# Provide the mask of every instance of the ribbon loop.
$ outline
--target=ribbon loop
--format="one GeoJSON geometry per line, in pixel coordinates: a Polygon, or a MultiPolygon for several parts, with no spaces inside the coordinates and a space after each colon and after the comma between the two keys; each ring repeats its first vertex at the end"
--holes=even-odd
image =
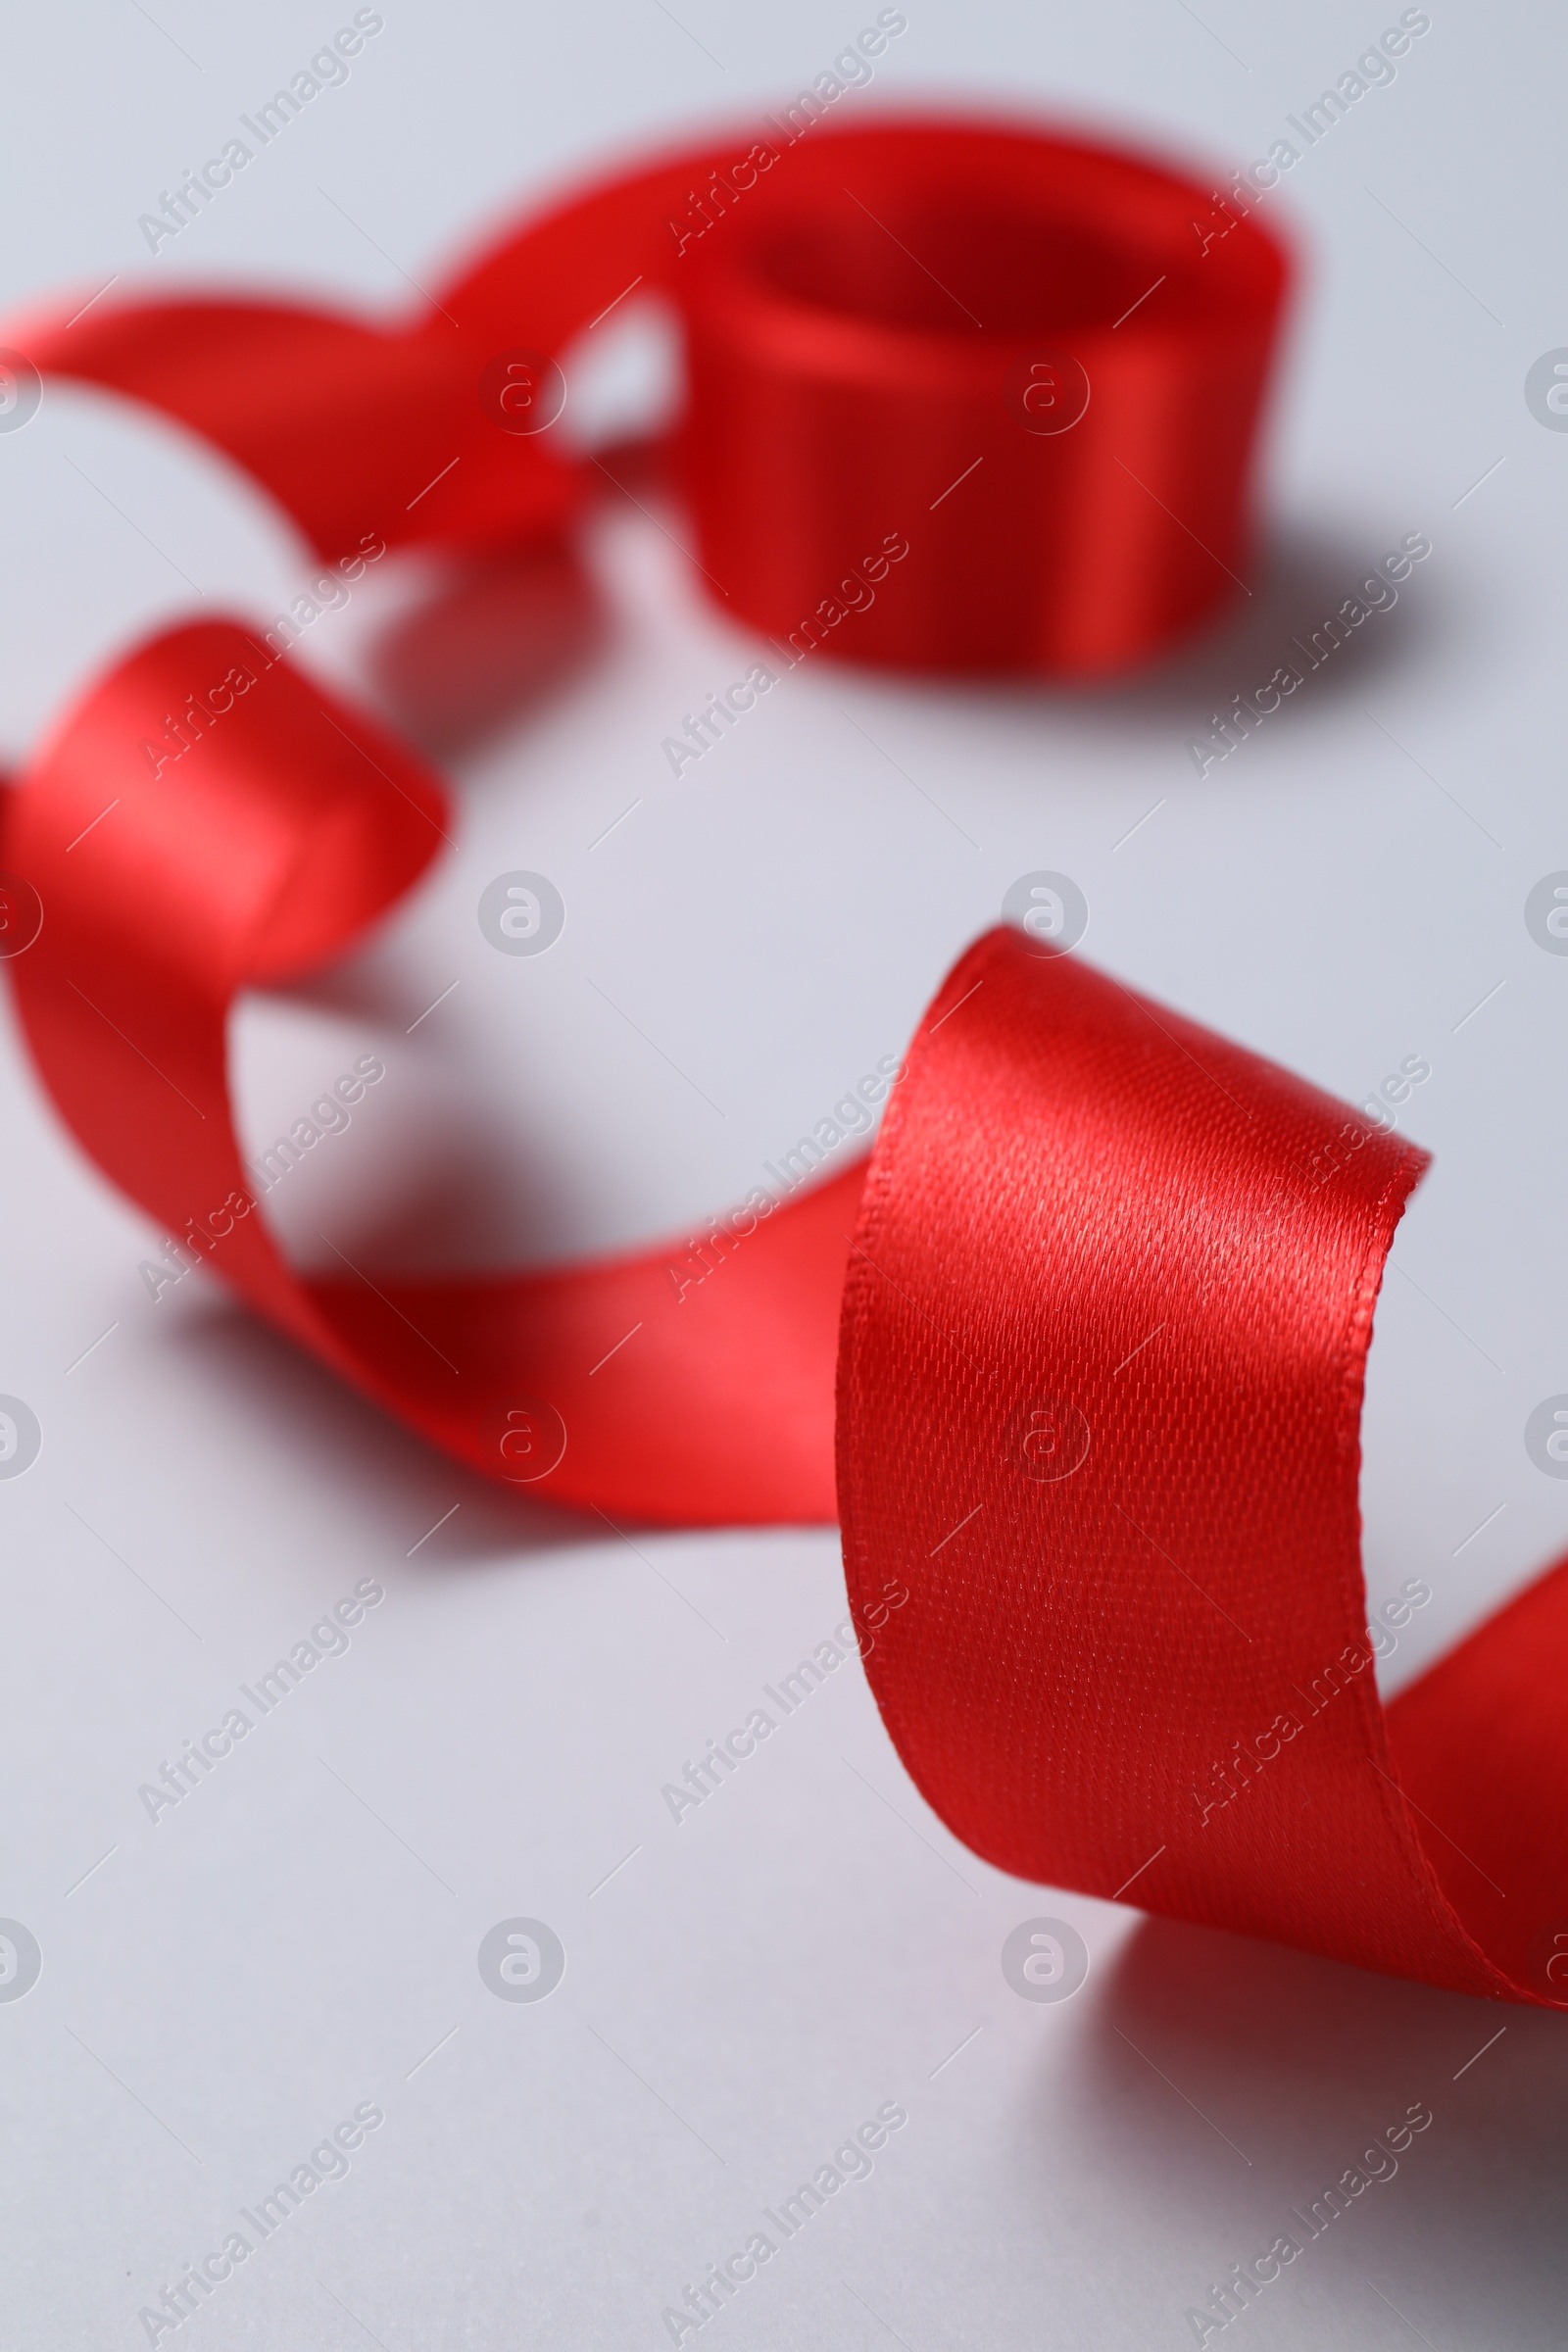
{"type": "MultiPolygon", "coordinates": [[[[1522,1968],[1527,1940],[1562,1896],[1542,1840],[1511,1890],[1519,1916],[1499,1949],[1485,1860],[1446,1855],[1398,1789],[1377,1688],[1359,1552],[1358,1426],[1373,1308],[1393,1232],[1426,1156],[1298,1080],[1016,931],[996,931],[960,960],[935,1003],[873,1153],[847,1280],[839,1380],[839,1487],[847,1574],[858,1620],[893,1579],[910,1593],[866,1657],[869,1679],[906,1767],[954,1832],[1003,1869],[1111,1897],[1136,1881],[1139,1904],[1480,1994],[1541,1997],[1522,1968]]],[[[1474,1751],[1464,1760],[1485,1856],[1517,1803],[1517,1757],[1498,1775],[1474,1751]]],[[[1403,1703],[1417,1776],[1452,1781],[1428,1704],[1403,1703]]],[[[1539,1702],[1519,1749],[1568,1766],[1568,1723],[1539,1702]]],[[[1568,1619],[1568,1578],[1559,1571],[1531,1614],[1537,1628],[1568,1619]]],[[[1479,1689],[1452,1667],[1474,1709],[1479,1689]]]]}
{"type": "Polygon", "coordinates": [[[11,852],[50,908],[49,939],[31,970],[67,957],[79,973],[170,969],[219,1003],[244,980],[273,978],[323,960],[404,893],[445,839],[442,790],[401,744],[328,695],[240,622],[222,620],[172,630],[137,650],[71,711],[39,758],[13,823],[11,852]]]}

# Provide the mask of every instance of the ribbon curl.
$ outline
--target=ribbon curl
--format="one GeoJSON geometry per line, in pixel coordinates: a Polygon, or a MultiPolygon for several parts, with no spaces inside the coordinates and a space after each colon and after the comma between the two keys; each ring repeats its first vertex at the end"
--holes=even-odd
{"type": "MultiPolygon", "coordinates": [[[[1568,2002],[1568,1809],[1540,1800],[1568,1770],[1568,1568],[1553,1571],[1384,1710],[1371,1672],[1356,1496],[1362,1373],[1385,1252],[1423,1157],[1276,1068],[1009,929],[984,937],[952,972],[919,1030],[870,1160],[729,1232],[726,1279],[674,1298],[660,1250],[554,1271],[431,1280],[298,1276],[275,1248],[243,1168],[227,1097],[225,1032],[232,997],[338,954],[418,878],[444,835],[443,787],[391,734],[309,682],[237,617],[166,632],[96,682],[41,751],[10,812],[7,858],[45,910],[41,932],[11,968],[31,1052],[62,1114],[101,1168],[291,1337],[426,1437],[488,1475],[654,1523],[842,1519],[848,1581],[876,1698],[909,1771],[954,1832],[1001,1867],[1491,1997],[1568,2002]]],[[[669,451],[696,521],[700,564],[732,614],[825,660],[853,653],[905,667],[1101,675],[1164,649],[1218,608],[1245,559],[1249,459],[1288,272],[1280,250],[1249,220],[1216,244],[1191,233],[1210,200],[1178,174],[1106,148],[995,124],[924,119],[718,145],[597,186],[511,233],[410,321],[385,327],[284,305],[187,299],[11,324],[31,362],[158,406],[247,466],[328,560],[380,538],[477,545],[562,531],[595,472],[539,429],[572,339],[636,290],[673,300],[687,332],[689,399],[669,451]],[[840,642],[830,611],[850,568],[893,534],[907,544],[896,583],[840,642]]]]}

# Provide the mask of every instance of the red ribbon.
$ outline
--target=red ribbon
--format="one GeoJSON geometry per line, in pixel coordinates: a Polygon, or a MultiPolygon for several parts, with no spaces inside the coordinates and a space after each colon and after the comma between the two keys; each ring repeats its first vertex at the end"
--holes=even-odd
{"type": "MultiPolygon", "coordinates": [[[[99,681],[47,744],[13,808],[7,858],[43,906],[42,932],[13,966],[25,1033],[60,1110],[100,1166],[281,1328],[426,1436],[482,1471],[610,1514],[674,1524],[831,1518],[837,1346],[837,1495],[852,1597],[877,1700],[911,1774],[954,1831],[1004,1868],[1486,1995],[1568,1998],[1568,1814],[1534,1809],[1568,1768],[1568,1727],[1548,1662],[1568,1647],[1568,1581],[1550,1574],[1384,1712],[1373,1677],[1355,1506],[1362,1372],[1383,1258],[1421,1157],[1295,1079],[1014,931],[992,932],[952,973],[916,1037],[870,1161],[788,1203],[737,1213],[713,1244],[724,1277],[675,1293],[660,1251],[549,1273],[413,1282],[359,1268],[304,1280],[278,1254],[239,1156],[224,1076],[230,1000],[338,953],[416,879],[443,839],[443,790],[399,742],[312,684],[237,620],[166,633],[99,681]]],[[[1220,602],[1245,542],[1247,464],[1286,273],[1274,244],[1245,221],[1218,243],[1192,236],[1210,200],[1170,172],[1107,150],[996,126],[924,121],[730,143],[597,188],[516,231],[399,330],[273,305],[183,300],[8,329],[37,365],[148,400],[217,441],[271,490],[327,558],[380,537],[478,542],[559,529],[587,494],[589,472],[532,425],[561,391],[553,356],[629,291],[662,289],[687,325],[691,397],[676,447],[707,573],[733,612],[807,651],[928,666],[1091,674],[1162,648],[1220,602]],[[849,590],[880,549],[897,578],[868,606],[849,590]]]]}
{"type": "Polygon", "coordinates": [[[550,431],[518,432],[560,395],[546,362],[631,293],[666,295],[686,326],[690,403],[675,452],[706,575],[737,617],[787,639],[891,533],[909,541],[897,591],[857,618],[856,655],[909,666],[1090,674],[1157,651],[1227,599],[1246,557],[1248,463],[1287,272],[1276,243],[1249,220],[1204,244],[1193,229],[1215,203],[1199,185],[1125,153],[1016,128],[940,119],[734,139],[595,187],[511,232],[402,327],[375,327],[323,310],[190,298],[16,322],[7,332],[41,371],[70,374],[146,401],[214,441],[268,487],[326,560],[345,556],[373,531],[387,542],[510,540],[564,520],[587,485],[550,431]]]}

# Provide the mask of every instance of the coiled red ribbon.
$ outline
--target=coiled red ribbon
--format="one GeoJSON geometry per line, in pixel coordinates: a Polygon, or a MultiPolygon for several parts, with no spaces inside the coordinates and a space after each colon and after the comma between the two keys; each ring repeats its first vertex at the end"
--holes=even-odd
{"type": "MultiPolygon", "coordinates": [[[[443,790],[399,741],[308,682],[237,620],[171,631],[129,657],[64,720],[14,802],[6,859],[44,908],[41,933],[12,967],[32,1052],[63,1115],[103,1169],[300,1343],[453,1454],[558,1498],[664,1524],[830,1519],[837,1504],[872,1688],[909,1771],[956,1833],[1005,1869],[1486,1995],[1568,1999],[1567,1571],[1550,1574],[1388,1708],[1379,1705],[1365,1622],[1356,1494],[1361,1379],[1383,1258],[1422,1156],[1290,1076],[1009,929],[982,938],[949,977],[915,1040],[869,1165],[725,1229],[726,1279],[674,1294],[662,1251],[559,1271],[455,1280],[302,1279],[280,1257],[246,1180],[227,1103],[224,1026],[232,997],[336,954],[414,882],[442,837],[443,790]]],[[[1163,647],[1222,601],[1244,545],[1248,458],[1286,277],[1282,256],[1252,222],[1195,238],[1212,200],[1169,172],[1101,148],[993,125],[924,121],[733,141],[598,187],[514,233],[402,329],[271,305],[187,300],[10,326],[33,363],[149,401],[222,446],[270,489],[327,559],[380,538],[488,542],[561,529],[589,487],[547,431],[529,433],[570,337],[636,287],[671,295],[688,329],[689,408],[673,441],[708,574],[734,613],[825,659],[845,651],[913,667],[1103,672],[1163,647]],[[908,551],[847,645],[833,634],[846,574],[894,537],[908,551]]]]}

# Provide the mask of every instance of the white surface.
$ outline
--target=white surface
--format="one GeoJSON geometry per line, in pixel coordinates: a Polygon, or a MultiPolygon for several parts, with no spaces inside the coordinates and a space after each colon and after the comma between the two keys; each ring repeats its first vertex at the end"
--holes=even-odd
{"type": "MultiPolygon", "coordinates": [[[[489,1493],[378,1418],[192,1278],[154,1306],[135,1271],[155,1235],[83,1165],[40,1100],[6,1014],[1,1382],[40,1415],[43,1455],[0,1492],[6,1641],[0,1727],[9,1823],[0,1905],[40,1938],[43,1978],[0,2018],[9,2180],[0,2335],[43,2352],[144,2343],[138,2313],[364,2100],[386,2124],[172,2338],[222,2347],[622,2347],[669,2341],[659,2315],[887,2100],[909,2125],[703,2332],[732,2346],[1156,2348],[1195,2340],[1182,2315],[1414,2100],[1437,2118],[1400,2164],[1235,2324],[1258,2352],[1555,2344],[1564,2301],[1563,2027],[1005,1881],[956,1847],[906,1784],[856,1668],[845,1668],[701,1811],[674,1825],[659,1788],[841,1619],[843,1582],[828,1533],[616,1539],[489,1493]],[[176,1810],[149,1823],[136,1788],[368,1574],[386,1602],[176,1810]],[[1059,2009],[1019,2002],[997,1966],[1005,1933],[1041,1912],[1074,1921],[1095,1955],[1089,1985],[1059,2009]],[[565,1982],[539,2007],[494,2000],[474,1967],[481,1934],[519,1913],[551,1922],[567,1946],[565,1982]]],[[[1525,368],[1561,342],[1560,23],[1545,12],[1437,6],[1433,29],[1270,198],[1309,263],[1269,459],[1271,571],[1250,617],[1161,678],[1093,697],[907,686],[839,669],[794,677],[676,786],[659,739],[752,657],[651,525],[607,513],[588,549],[611,617],[594,660],[450,772],[464,799],[458,852],[362,958],[236,1025],[243,1115],[258,1141],[369,1044],[387,1049],[388,1081],[276,1200],[291,1238],[355,1229],[415,1263],[456,1217],[461,1255],[559,1254],[680,1223],[726,1200],[912,1025],[950,960],[1029,868],[1069,870],[1093,906],[1087,953],[1131,981],[1353,1098],[1413,1053],[1434,1065],[1403,1116],[1438,1158],[1399,1236],[1372,1356],[1365,1486],[1371,1596],[1419,1572],[1436,1590],[1390,1671],[1432,1657],[1562,1543],[1568,1500],[1524,1455],[1527,1411],[1568,1382],[1561,1192],[1567,967],[1525,934],[1525,892],[1568,857],[1558,708],[1567,442],[1526,412],[1525,368]],[[1435,542],[1399,601],[1244,752],[1198,782],[1183,740],[1412,529],[1435,542]],[[571,909],[561,945],[538,962],[494,956],[472,922],[478,889],[516,864],[549,871],[571,909]],[[720,1118],[594,995],[590,980],[635,1016],[727,1115],[720,1118]],[[411,1040],[406,1025],[454,977],[463,985],[411,1040]]],[[[513,203],[644,142],[799,89],[874,11],[624,3],[577,10],[395,6],[352,74],[154,261],[135,218],[353,13],[106,4],[12,15],[4,294],[228,277],[398,305],[513,203]]],[[[86,394],[53,393],[26,431],[0,440],[0,745],[11,758],[117,644],[208,599],[271,612],[306,560],[254,491],[181,437],[86,394]]],[[[1228,167],[1257,155],[1399,12],[1209,3],[1042,12],[919,0],[860,104],[965,93],[1079,113],[1228,167]]],[[[381,617],[431,582],[392,571],[311,633],[310,658],[352,678],[381,617]]]]}

